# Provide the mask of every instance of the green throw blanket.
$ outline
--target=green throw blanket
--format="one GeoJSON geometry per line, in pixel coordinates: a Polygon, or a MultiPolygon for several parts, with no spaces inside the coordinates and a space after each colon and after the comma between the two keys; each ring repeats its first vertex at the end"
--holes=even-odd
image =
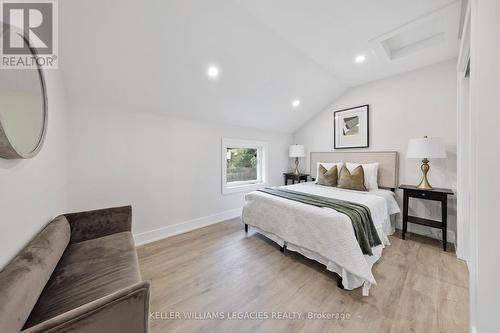
{"type": "Polygon", "coordinates": [[[325,207],[333,209],[348,216],[351,220],[354,232],[363,254],[373,255],[371,248],[381,244],[381,241],[375,228],[369,208],[367,206],[360,204],[337,199],[330,198],[279,188],[265,188],[258,191],[276,196],[319,207],[325,207]]]}

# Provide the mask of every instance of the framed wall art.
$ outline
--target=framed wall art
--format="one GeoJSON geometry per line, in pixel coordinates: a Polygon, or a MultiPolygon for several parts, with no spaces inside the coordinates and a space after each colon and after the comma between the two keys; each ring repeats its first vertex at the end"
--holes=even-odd
{"type": "Polygon", "coordinates": [[[334,120],[334,149],[366,148],[369,147],[369,105],[367,104],[333,112],[334,120]]]}

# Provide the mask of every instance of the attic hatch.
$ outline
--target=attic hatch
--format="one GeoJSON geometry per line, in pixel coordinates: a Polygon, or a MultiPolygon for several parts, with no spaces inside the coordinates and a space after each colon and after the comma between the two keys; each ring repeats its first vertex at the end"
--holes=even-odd
{"type": "Polygon", "coordinates": [[[456,32],[458,28],[459,22],[458,12],[459,10],[458,2],[453,2],[442,7],[423,15],[400,26],[369,41],[374,52],[381,60],[390,61],[411,58],[418,60],[417,56],[421,56],[428,57],[434,51],[438,52],[447,50],[457,38],[456,32]]]}
{"type": "Polygon", "coordinates": [[[445,42],[445,34],[441,22],[438,18],[433,18],[433,19],[421,21],[407,29],[404,30],[389,38],[379,41],[387,54],[388,58],[392,60],[394,59],[401,58],[405,56],[429,47],[435,46],[445,42]]]}

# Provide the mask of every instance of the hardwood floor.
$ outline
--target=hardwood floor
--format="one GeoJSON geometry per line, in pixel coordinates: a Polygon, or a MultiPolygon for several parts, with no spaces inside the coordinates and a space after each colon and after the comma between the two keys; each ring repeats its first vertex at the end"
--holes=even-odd
{"type": "Polygon", "coordinates": [[[157,319],[151,319],[151,332],[333,332],[467,332],[469,326],[468,273],[465,263],[457,259],[452,252],[442,252],[440,242],[408,233],[405,242],[395,235],[390,238],[392,245],[386,248],[383,256],[373,269],[378,285],[371,288],[369,297],[361,297],[361,290],[344,291],[337,288],[335,274],[327,271],[322,265],[290,251],[281,254],[278,246],[250,229],[249,233],[245,234],[242,223],[236,219],[214,225],[138,247],[138,253],[143,278],[152,281],[152,293],[150,310],[157,319]],[[256,316],[261,312],[261,317],[298,312],[307,317],[309,311],[317,314],[338,313],[348,314],[350,319],[275,319],[235,319],[239,314],[256,316]],[[198,319],[216,312],[222,312],[226,319],[198,319]],[[186,320],[183,315],[196,315],[197,319],[186,320]]]}

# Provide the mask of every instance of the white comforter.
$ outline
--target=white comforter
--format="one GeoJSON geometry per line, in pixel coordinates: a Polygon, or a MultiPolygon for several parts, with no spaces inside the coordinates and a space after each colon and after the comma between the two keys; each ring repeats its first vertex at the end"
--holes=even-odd
{"type": "Polygon", "coordinates": [[[371,271],[373,264],[381,257],[383,247],[390,244],[387,235],[393,231],[390,222],[390,216],[400,211],[392,192],[385,190],[380,190],[365,192],[346,190],[318,185],[311,182],[287,186],[286,189],[354,202],[366,205],[371,211],[373,221],[383,245],[372,248],[373,256],[363,255],[355,236],[351,221],[346,215],[329,208],[321,208],[256,191],[246,195],[246,201],[242,215],[243,222],[253,227],[258,231],[282,246],[286,243],[287,249],[301,253],[309,258],[325,264],[328,270],[333,271],[342,276],[344,287],[349,290],[363,286],[363,295],[368,295],[369,288],[376,283],[371,271]]]}

